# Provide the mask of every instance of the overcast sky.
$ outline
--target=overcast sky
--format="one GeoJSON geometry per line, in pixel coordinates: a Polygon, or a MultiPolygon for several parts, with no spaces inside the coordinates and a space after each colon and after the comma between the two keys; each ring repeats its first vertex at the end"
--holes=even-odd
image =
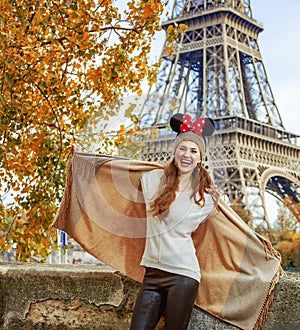
{"type": "MultiPolygon", "coordinates": [[[[299,103],[300,90],[300,0],[251,0],[253,17],[264,26],[264,31],[260,33],[258,41],[264,64],[274,97],[285,127],[287,131],[300,135],[300,101],[299,103]]],[[[271,221],[275,219],[277,215],[277,208],[270,196],[266,193],[268,212],[271,221]]]]}
{"type": "Polygon", "coordinates": [[[264,64],[272,91],[284,125],[287,131],[300,135],[300,103],[299,99],[300,93],[300,0],[251,0],[253,17],[264,26],[264,31],[260,33],[258,41],[264,64]]]}

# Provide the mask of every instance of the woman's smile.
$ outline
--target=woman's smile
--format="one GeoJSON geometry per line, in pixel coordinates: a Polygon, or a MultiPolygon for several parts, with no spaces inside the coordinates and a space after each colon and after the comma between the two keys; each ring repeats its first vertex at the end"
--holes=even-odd
{"type": "Polygon", "coordinates": [[[182,141],[178,146],[175,151],[175,163],[181,174],[185,174],[189,173],[191,174],[194,169],[201,160],[201,156],[198,145],[197,144],[191,141],[182,141]]]}
{"type": "Polygon", "coordinates": [[[192,161],[185,159],[181,159],[180,161],[183,166],[190,166],[192,163],[192,161]]]}

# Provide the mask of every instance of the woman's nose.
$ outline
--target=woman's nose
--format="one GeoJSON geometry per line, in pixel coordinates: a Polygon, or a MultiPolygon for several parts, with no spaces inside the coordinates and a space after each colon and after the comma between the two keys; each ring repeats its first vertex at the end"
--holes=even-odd
{"type": "Polygon", "coordinates": [[[191,153],[188,149],[184,151],[184,156],[188,157],[192,154],[191,153]]]}

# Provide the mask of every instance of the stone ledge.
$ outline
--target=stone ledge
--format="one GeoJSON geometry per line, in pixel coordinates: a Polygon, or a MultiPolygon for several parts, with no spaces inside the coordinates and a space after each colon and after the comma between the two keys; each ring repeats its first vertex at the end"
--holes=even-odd
{"type": "MultiPolygon", "coordinates": [[[[96,329],[111,330],[122,330],[129,329],[130,320],[135,298],[139,288],[138,284],[107,266],[95,265],[68,265],[0,263],[0,288],[1,292],[0,311],[1,315],[0,322],[0,329],[7,330],[32,330],[36,329],[51,330],[61,329],[66,330],[92,330],[96,329]]],[[[287,277],[280,280],[276,287],[274,301],[269,311],[269,316],[264,328],[268,330],[296,329],[300,328],[299,298],[300,294],[300,274],[288,273],[287,277]]],[[[204,312],[195,308],[192,315],[189,330],[236,329],[237,328],[224,323],[204,312]]],[[[156,329],[162,329],[161,325],[156,329]]]]}

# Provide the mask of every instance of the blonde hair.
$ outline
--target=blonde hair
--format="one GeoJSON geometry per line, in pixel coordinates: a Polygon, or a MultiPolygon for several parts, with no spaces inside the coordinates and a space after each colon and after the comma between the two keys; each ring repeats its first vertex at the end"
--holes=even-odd
{"type": "MultiPolygon", "coordinates": [[[[179,174],[178,169],[175,164],[175,159],[173,159],[164,167],[164,174],[161,179],[160,189],[159,190],[156,197],[150,205],[150,209],[153,215],[153,216],[157,216],[161,220],[168,214],[169,208],[171,204],[175,199],[176,195],[176,191],[178,187],[179,181],[179,174]]],[[[209,174],[205,168],[201,165],[195,168],[192,174],[192,189],[191,198],[193,198],[196,204],[202,207],[205,205],[204,193],[210,193],[213,188],[212,180],[209,174]],[[197,193],[199,194],[199,198],[197,200],[197,193]]]]}

